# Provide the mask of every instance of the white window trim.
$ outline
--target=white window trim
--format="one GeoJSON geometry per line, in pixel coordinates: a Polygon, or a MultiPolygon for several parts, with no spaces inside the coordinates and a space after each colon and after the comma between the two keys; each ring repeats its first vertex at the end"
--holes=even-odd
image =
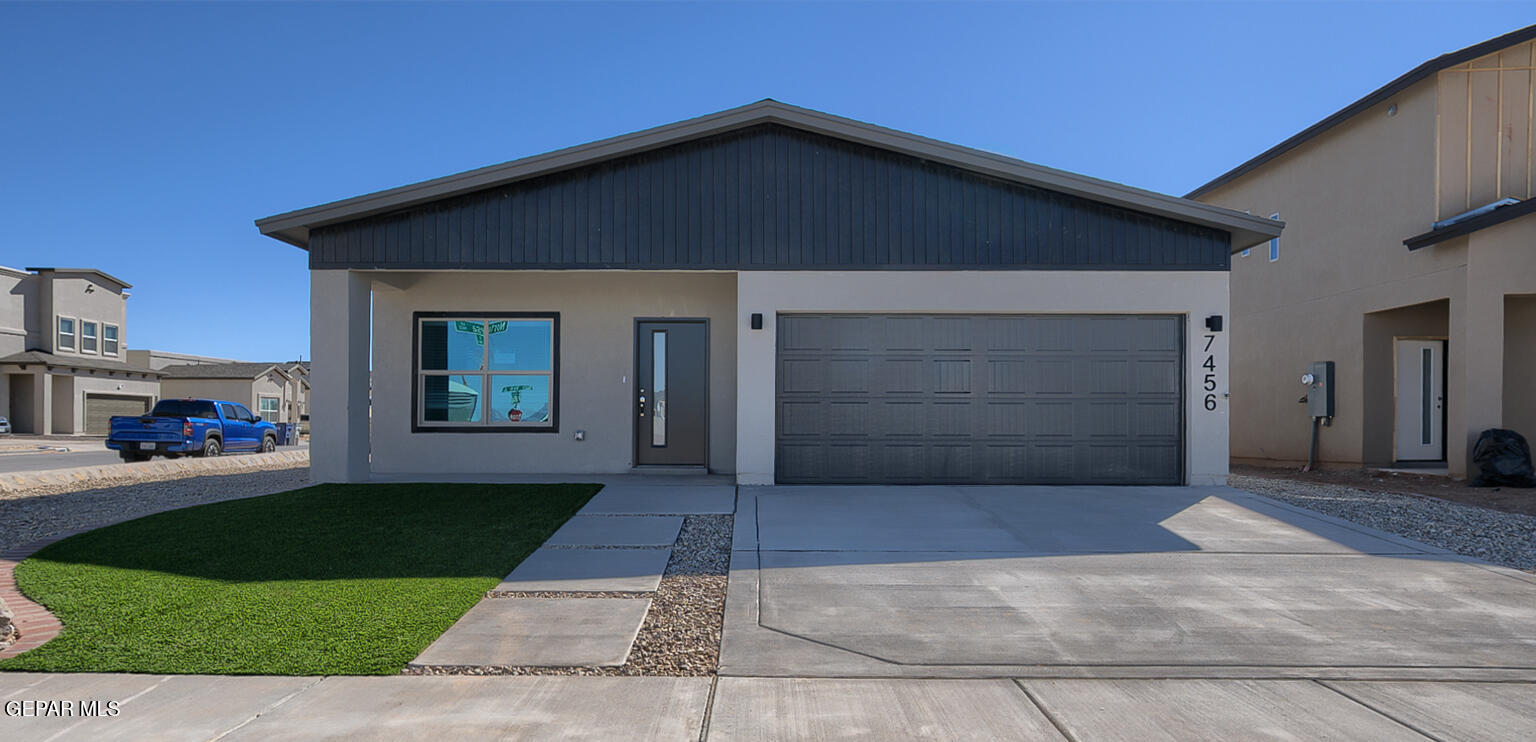
{"type": "Polygon", "coordinates": [[[272,422],[276,422],[276,417],[281,417],[282,406],[280,397],[267,395],[259,395],[257,408],[253,414],[262,417],[263,421],[272,422]],[[276,408],[274,411],[275,418],[269,418],[262,408],[262,401],[271,400],[276,403],[276,408]]]}
{"type": "Polygon", "coordinates": [[[83,354],[99,354],[101,345],[101,323],[96,321],[84,320],[79,321],[79,352],[83,354]],[[95,333],[89,337],[95,343],[95,348],[91,349],[86,349],[86,343],[87,337],[85,329],[87,324],[95,325],[95,333]]]}
{"type": "Polygon", "coordinates": [[[533,312],[502,315],[494,312],[482,314],[472,313],[432,314],[428,316],[418,316],[415,328],[415,341],[411,350],[416,376],[415,382],[416,402],[413,418],[417,430],[476,430],[511,432],[558,432],[558,337],[559,328],[558,313],[552,312],[545,313],[533,312]],[[550,369],[546,371],[508,370],[489,370],[489,337],[482,346],[481,369],[428,370],[420,368],[421,356],[420,340],[425,323],[438,321],[477,321],[483,323],[498,321],[542,321],[550,324],[550,369]],[[550,378],[550,420],[546,422],[513,422],[506,420],[494,420],[490,412],[490,405],[483,399],[489,399],[490,378],[496,376],[546,376],[550,378]],[[480,376],[482,381],[481,421],[430,421],[425,419],[426,379],[433,376],[480,376]]]}
{"type": "Polygon", "coordinates": [[[55,325],[55,350],[66,350],[72,353],[78,352],[78,339],[80,323],[78,318],[64,315],[57,315],[55,325]],[[61,325],[63,320],[70,320],[72,331],[68,334],[70,341],[66,347],[63,342],[65,335],[61,325]]]}
{"type": "Polygon", "coordinates": [[[103,355],[114,356],[118,356],[120,351],[121,335],[121,330],[119,325],[113,324],[101,323],[101,351],[103,355]],[[114,346],[111,351],[107,350],[106,345],[108,341],[106,334],[108,328],[115,330],[118,336],[109,340],[114,346]]]}

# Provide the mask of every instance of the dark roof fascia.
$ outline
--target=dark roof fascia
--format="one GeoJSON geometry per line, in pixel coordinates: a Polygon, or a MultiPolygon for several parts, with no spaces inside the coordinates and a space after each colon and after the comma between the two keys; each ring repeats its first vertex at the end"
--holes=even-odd
{"type": "Polygon", "coordinates": [[[1536,212],[1536,199],[1529,199],[1519,203],[1501,207],[1489,212],[1444,228],[1429,231],[1403,240],[1403,244],[1411,251],[1427,247],[1478,231],[1536,212]]]}
{"type": "Polygon", "coordinates": [[[132,285],[116,277],[96,269],[86,268],[29,267],[28,267],[24,270],[35,273],[51,272],[57,275],[91,275],[117,285],[122,289],[131,289],[132,285]]]}
{"type": "Polygon", "coordinates": [[[1258,168],[1364,111],[1384,101],[1442,70],[1481,57],[1505,47],[1536,38],[1536,24],[1459,50],[1442,55],[1424,63],[1306,129],[1186,194],[1185,198],[1197,198],[1258,168]]]}
{"type": "Polygon", "coordinates": [[[307,250],[309,229],[388,212],[709,136],[771,123],[896,152],[994,177],[1230,232],[1233,252],[1278,236],[1284,223],[1232,210],[1077,174],[783,103],[771,99],[688,120],[422,182],[255,220],[261,233],[307,250]]]}

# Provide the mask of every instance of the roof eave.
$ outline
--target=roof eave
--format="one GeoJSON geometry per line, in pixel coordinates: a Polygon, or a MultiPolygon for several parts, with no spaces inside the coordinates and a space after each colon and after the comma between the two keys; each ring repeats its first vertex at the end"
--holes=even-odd
{"type": "Polygon", "coordinates": [[[738,108],[500,164],[255,220],[262,234],[307,249],[310,228],[360,219],[470,192],[503,185],[703,137],[768,123],[774,123],[910,155],[1009,181],[1083,197],[1226,231],[1246,247],[1278,235],[1278,223],[1248,214],[1065,171],[766,99],[738,108]]]}
{"type": "Polygon", "coordinates": [[[1529,199],[1519,203],[1501,207],[1487,213],[1441,229],[1435,229],[1404,239],[1403,244],[1411,251],[1428,247],[1489,228],[1536,212],[1536,199],[1529,199]]]}
{"type": "Polygon", "coordinates": [[[1508,46],[1536,38],[1536,25],[1531,25],[1462,49],[1444,54],[1425,62],[1318,122],[1184,195],[1186,199],[1196,199],[1257,169],[1339,124],[1429,78],[1441,70],[1481,57],[1508,46]]]}

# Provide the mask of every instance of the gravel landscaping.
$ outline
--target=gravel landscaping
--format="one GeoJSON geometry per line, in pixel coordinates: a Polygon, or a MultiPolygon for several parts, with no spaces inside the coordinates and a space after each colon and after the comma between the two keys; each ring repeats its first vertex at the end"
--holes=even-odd
{"type": "Polygon", "coordinates": [[[1340,485],[1263,477],[1233,475],[1228,479],[1231,486],[1315,511],[1500,565],[1536,572],[1536,517],[1449,502],[1431,497],[1364,490],[1340,485]]]}
{"type": "Polygon", "coordinates": [[[162,511],[206,503],[274,493],[303,487],[309,485],[309,467],[290,465],[281,469],[219,475],[193,475],[185,478],[143,482],[105,487],[87,482],[39,486],[22,491],[0,491],[0,551],[67,533],[94,528],[162,511]]]}
{"type": "Polygon", "coordinates": [[[717,672],[733,526],[733,515],[687,515],[658,588],[654,593],[572,592],[491,592],[492,599],[543,598],[587,599],[609,597],[651,598],[651,604],[624,666],[615,667],[408,667],[405,673],[423,675],[551,675],[616,676],[712,676],[717,672]]]}

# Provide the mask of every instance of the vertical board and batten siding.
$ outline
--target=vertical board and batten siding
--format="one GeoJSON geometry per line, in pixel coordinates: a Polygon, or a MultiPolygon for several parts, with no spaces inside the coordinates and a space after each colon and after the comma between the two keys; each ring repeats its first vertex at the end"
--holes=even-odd
{"type": "Polygon", "coordinates": [[[528,269],[532,268],[785,270],[912,269],[1010,269],[1227,270],[1229,233],[984,176],[902,154],[776,125],[763,125],[548,175],[387,214],[313,229],[309,245],[311,269],[366,268],[528,269]]]}

